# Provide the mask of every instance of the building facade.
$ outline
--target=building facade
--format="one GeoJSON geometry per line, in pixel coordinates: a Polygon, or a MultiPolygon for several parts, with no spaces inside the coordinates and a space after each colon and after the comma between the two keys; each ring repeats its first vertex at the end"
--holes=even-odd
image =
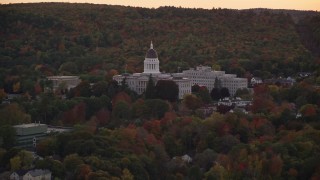
{"type": "Polygon", "coordinates": [[[208,66],[197,66],[196,69],[192,68],[188,69],[190,70],[185,70],[182,72],[183,76],[191,80],[192,86],[196,84],[200,86],[205,86],[210,91],[214,88],[215,78],[219,79],[221,82],[222,87],[224,87],[228,88],[230,95],[233,96],[237,90],[238,89],[247,88],[248,83],[246,78],[239,78],[234,74],[226,74],[225,71],[216,71],[212,70],[212,68],[208,66]]]}
{"type": "Polygon", "coordinates": [[[151,41],[150,49],[147,51],[144,62],[144,72],[140,73],[136,73],[132,74],[126,73],[119,75],[114,76],[113,79],[117,81],[119,84],[125,79],[128,86],[131,89],[139,94],[141,94],[145,92],[150,75],[156,84],[158,80],[171,80],[175,82],[178,86],[179,88],[179,96],[178,94],[179,99],[182,99],[185,94],[190,94],[191,92],[191,83],[190,79],[187,78],[178,73],[175,74],[161,73],[159,69],[160,65],[157,53],[153,46],[152,42],[151,41]]]}
{"type": "Polygon", "coordinates": [[[57,90],[66,90],[64,89],[70,90],[72,88],[76,87],[81,81],[79,77],[77,76],[47,76],[48,80],[52,81],[53,85],[53,91],[55,92],[57,90]]]}
{"type": "Polygon", "coordinates": [[[127,73],[119,75],[114,76],[113,79],[120,83],[125,79],[128,87],[139,94],[145,93],[150,74],[151,75],[155,83],[159,80],[172,80],[178,85],[179,89],[179,99],[182,99],[185,94],[191,94],[191,87],[196,84],[202,86],[206,86],[210,92],[214,87],[215,79],[218,78],[221,82],[223,87],[228,88],[230,95],[233,96],[237,89],[246,88],[248,83],[246,78],[237,78],[235,74],[226,74],[225,71],[216,71],[212,70],[210,66],[197,66],[196,69],[192,68],[185,70],[181,73],[174,73],[170,74],[166,73],[161,73],[159,70],[159,61],[157,53],[154,49],[151,41],[150,49],[147,51],[144,62],[144,73],[139,73],[129,74],[127,73]]]}
{"type": "Polygon", "coordinates": [[[11,173],[10,178],[10,180],[51,180],[52,178],[52,174],[50,170],[44,169],[35,169],[31,170],[21,170],[11,173]]]}
{"type": "Polygon", "coordinates": [[[46,124],[34,123],[30,123],[28,124],[24,124],[12,126],[15,128],[17,137],[17,147],[19,147],[32,150],[33,149],[36,147],[36,142],[46,137],[47,135],[47,126],[46,124]]]}

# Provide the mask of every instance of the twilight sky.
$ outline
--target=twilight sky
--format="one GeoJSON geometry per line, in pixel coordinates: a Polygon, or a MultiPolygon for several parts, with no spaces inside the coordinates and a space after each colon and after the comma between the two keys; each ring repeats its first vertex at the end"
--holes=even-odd
{"type": "Polygon", "coordinates": [[[209,9],[213,8],[228,8],[237,9],[260,8],[285,9],[310,10],[315,10],[320,11],[320,0],[0,0],[0,3],[4,4],[11,3],[16,3],[39,2],[70,2],[87,3],[102,4],[121,5],[132,6],[147,7],[152,8],[150,7],[156,8],[160,6],[173,6],[180,7],[201,8],[209,9]]]}

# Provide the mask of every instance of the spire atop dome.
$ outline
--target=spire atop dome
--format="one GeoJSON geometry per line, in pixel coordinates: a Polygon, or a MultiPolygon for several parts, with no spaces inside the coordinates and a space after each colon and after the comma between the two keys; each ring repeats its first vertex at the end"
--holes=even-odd
{"type": "Polygon", "coordinates": [[[145,57],[148,58],[158,58],[158,57],[157,53],[155,49],[153,49],[153,43],[151,40],[150,47],[150,48],[147,52],[145,57]]]}

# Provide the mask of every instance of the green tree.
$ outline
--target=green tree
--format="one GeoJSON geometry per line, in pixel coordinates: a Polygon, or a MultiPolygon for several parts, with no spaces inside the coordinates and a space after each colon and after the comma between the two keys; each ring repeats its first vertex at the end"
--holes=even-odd
{"type": "Polygon", "coordinates": [[[76,86],[76,96],[89,97],[91,96],[91,87],[88,81],[83,81],[81,82],[80,83],[80,84],[76,86]]]}
{"type": "Polygon", "coordinates": [[[107,94],[108,86],[107,82],[103,81],[100,81],[96,83],[92,86],[92,94],[97,97],[99,97],[103,95],[104,94],[106,95],[107,94]]]}
{"type": "Polygon", "coordinates": [[[210,103],[212,100],[209,92],[207,88],[203,86],[204,87],[201,87],[197,95],[201,98],[202,102],[204,102],[206,104],[210,103]]]}
{"type": "Polygon", "coordinates": [[[214,83],[214,88],[221,89],[222,87],[221,79],[220,81],[216,76],[214,83]]]}
{"type": "Polygon", "coordinates": [[[250,95],[250,93],[248,89],[246,88],[242,88],[244,89],[237,89],[237,91],[235,93],[234,97],[239,97],[244,99],[248,99],[248,98],[250,95]]]}
{"type": "Polygon", "coordinates": [[[107,96],[111,98],[112,99],[119,91],[119,86],[117,81],[113,80],[111,81],[110,81],[108,85],[107,96]]]}
{"type": "Polygon", "coordinates": [[[66,170],[67,171],[72,173],[76,171],[77,167],[82,164],[83,164],[83,162],[81,158],[81,157],[78,156],[78,154],[71,154],[67,156],[66,156],[63,162],[63,165],[66,170]]]}
{"type": "Polygon", "coordinates": [[[230,97],[230,94],[228,88],[225,87],[221,88],[220,94],[221,92],[221,98],[230,97]]]}
{"type": "Polygon", "coordinates": [[[123,78],[121,82],[120,91],[126,91],[128,88],[127,79],[125,78],[127,77],[123,78]]]}
{"type": "Polygon", "coordinates": [[[202,174],[200,169],[199,166],[195,165],[194,165],[189,169],[188,173],[188,177],[193,180],[197,180],[202,179],[202,174]]]}
{"type": "Polygon", "coordinates": [[[193,85],[191,88],[191,92],[194,93],[198,93],[200,89],[200,86],[197,84],[193,85]]]}
{"type": "Polygon", "coordinates": [[[169,110],[169,106],[168,103],[163,100],[159,99],[150,99],[145,101],[145,108],[144,115],[150,118],[154,118],[159,119],[165,116],[163,115],[169,110]]]}
{"type": "Polygon", "coordinates": [[[66,62],[62,64],[61,65],[59,69],[60,73],[67,75],[72,75],[77,74],[79,73],[78,68],[76,63],[72,62],[68,61],[70,62],[66,62]]]}
{"type": "Polygon", "coordinates": [[[152,78],[152,75],[150,75],[149,78],[146,89],[145,96],[146,99],[151,99],[155,98],[155,87],[154,82],[152,78]]]}
{"type": "Polygon", "coordinates": [[[0,147],[2,147],[6,149],[8,149],[14,146],[16,142],[16,131],[12,126],[8,125],[4,125],[0,127],[0,147]]]}
{"type": "Polygon", "coordinates": [[[213,88],[210,93],[212,100],[217,101],[222,98],[221,97],[220,89],[216,88],[213,88]]]}
{"type": "Polygon", "coordinates": [[[20,157],[21,163],[21,168],[24,169],[30,169],[32,167],[33,159],[33,155],[32,153],[28,151],[23,150],[19,152],[18,155],[20,157]]]}
{"type": "Polygon", "coordinates": [[[155,87],[156,91],[156,97],[161,99],[171,101],[169,102],[174,102],[178,100],[179,88],[177,84],[174,81],[170,80],[159,80],[156,85],[155,87]]]}
{"type": "Polygon", "coordinates": [[[123,124],[124,123],[129,122],[129,121],[131,118],[131,109],[128,103],[124,101],[119,101],[114,107],[112,113],[112,117],[113,117],[112,121],[112,125],[117,127],[118,126],[123,124]]]}

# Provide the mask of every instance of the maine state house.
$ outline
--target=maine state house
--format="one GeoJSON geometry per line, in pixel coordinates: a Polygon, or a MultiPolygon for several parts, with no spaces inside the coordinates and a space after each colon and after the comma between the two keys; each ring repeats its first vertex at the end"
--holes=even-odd
{"type": "Polygon", "coordinates": [[[179,99],[182,99],[185,94],[191,94],[191,87],[196,84],[200,86],[206,86],[210,92],[214,87],[214,82],[217,77],[221,82],[222,87],[228,88],[230,95],[233,96],[237,89],[246,88],[248,83],[246,78],[239,78],[234,74],[226,74],[225,71],[214,71],[211,67],[207,66],[198,66],[194,69],[192,68],[185,70],[180,73],[161,73],[159,69],[160,64],[157,53],[153,46],[151,41],[150,48],[146,54],[144,62],[144,71],[141,73],[135,73],[131,74],[127,73],[122,74],[113,76],[113,79],[120,84],[125,77],[128,87],[139,94],[141,94],[145,92],[150,75],[155,83],[159,80],[172,80],[178,85],[179,89],[179,99]]]}

